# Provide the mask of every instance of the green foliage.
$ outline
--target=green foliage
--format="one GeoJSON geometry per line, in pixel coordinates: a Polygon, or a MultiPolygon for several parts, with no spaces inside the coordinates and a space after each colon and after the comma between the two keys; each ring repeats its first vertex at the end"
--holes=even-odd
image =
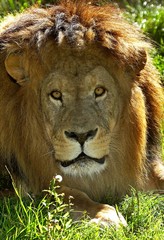
{"type": "Polygon", "coordinates": [[[157,53],[156,55],[155,53],[153,60],[154,64],[159,71],[161,75],[161,79],[164,84],[164,57],[161,55],[157,53]]]}
{"type": "Polygon", "coordinates": [[[10,198],[12,199],[7,198],[3,199],[0,203],[1,218],[0,219],[0,239],[21,239],[25,240],[25,239],[29,240],[38,239],[63,239],[58,237],[63,234],[61,233],[70,227],[73,222],[69,216],[69,211],[65,211],[68,205],[63,203],[63,194],[58,195],[55,190],[57,188],[55,185],[55,179],[53,179],[51,183],[50,189],[47,193],[47,196],[40,200],[39,199],[35,200],[28,198],[22,199],[15,188],[18,198],[10,198]]]}
{"type": "Polygon", "coordinates": [[[6,15],[7,14],[12,12],[15,13],[19,11],[20,12],[29,7],[32,5],[36,4],[39,5],[55,3],[57,1],[53,0],[1,0],[0,5],[0,15],[1,17],[6,15]]]}
{"type": "Polygon", "coordinates": [[[151,0],[145,0],[147,1],[142,0],[138,0],[137,2],[132,5],[126,5],[126,6],[128,10],[128,16],[132,21],[137,23],[142,30],[146,33],[155,41],[161,45],[161,50],[163,54],[164,52],[164,6],[161,5],[163,4],[159,4],[155,1],[151,0]]]}
{"type": "Polygon", "coordinates": [[[164,5],[161,3],[164,1],[157,0],[159,1],[153,0],[140,0],[136,1],[128,0],[125,0],[121,1],[117,1],[122,5],[120,6],[124,6],[127,10],[124,15],[134,24],[141,28],[144,33],[150,38],[151,38],[157,50],[154,54],[153,52],[154,63],[161,75],[162,82],[164,83],[164,5]]]}
{"type": "Polygon", "coordinates": [[[18,11],[22,11],[26,8],[35,3],[40,4],[41,2],[41,0],[28,0],[30,1],[24,0],[1,0],[0,7],[0,15],[3,16],[4,16],[9,13],[18,11]]]}
{"type": "Polygon", "coordinates": [[[163,223],[164,217],[164,196],[156,195],[147,195],[133,190],[131,197],[126,196],[124,200],[119,206],[116,206],[123,214],[127,218],[128,224],[128,228],[120,227],[117,231],[113,228],[103,228],[97,225],[89,223],[89,219],[84,218],[83,220],[75,222],[71,220],[69,211],[67,210],[69,205],[63,204],[63,195],[57,195],[53,188],[54,184],[52,184],[47,196],[40,200],[21,199],[20,197],[11,199],[4,199],[0,201],[0,209],[1,213],[0,224],[0,239],[10,240],[12,239],[33,240],[37,239],[42,240],[46,239],[51,240],[55,239],[58,240],[76,240],[81,239],[92,240],[107,240],[105,239],[118,240],[145,240],[149,239],[156,240],[164,239],[163,223]]]}

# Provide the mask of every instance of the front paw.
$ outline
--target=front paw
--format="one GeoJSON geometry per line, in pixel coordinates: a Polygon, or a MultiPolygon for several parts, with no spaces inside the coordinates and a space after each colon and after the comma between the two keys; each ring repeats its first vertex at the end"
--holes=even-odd
{"type": "Polygon", "coordinates": [[[125,219],[122,215],[121,213],[117,212],[115,208],[111,206],[104,204],[102,204],[101,207],[100,211],[98,211],[94,218],[93,217],[90,221],[90,223],[95,223],[104,226],[109,226],[107,227],[114,226],[117,228],[122,225],[125,226],[127,226],[127,223],[125,219]]]}

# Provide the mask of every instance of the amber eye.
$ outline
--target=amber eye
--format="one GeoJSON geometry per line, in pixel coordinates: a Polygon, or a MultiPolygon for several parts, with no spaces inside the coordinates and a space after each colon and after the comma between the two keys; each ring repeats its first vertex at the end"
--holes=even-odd
{"type": "Polygon", "coordinates": [[[100,97],[104,95],[106,91],[107,90],[103,87],[98,87],[96,88],[94,94],[95,92],[95,97],[100,97]]]}
{"type": "Polygon", "coordinates": [[[58,100],[60,100],[61,102],[62,98],[62,94],[59,90],[55,90],[51,92],[50,95],[53,99],[58,100]]]}

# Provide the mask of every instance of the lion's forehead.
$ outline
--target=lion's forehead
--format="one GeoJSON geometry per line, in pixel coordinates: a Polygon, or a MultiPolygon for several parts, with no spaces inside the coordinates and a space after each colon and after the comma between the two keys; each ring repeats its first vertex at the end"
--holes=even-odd
{"type": "Polygon", "coordinates": [[[69,88],[78,86],[77,87],[82,89],[86,87],[91,87],[98,84],[107,84],[108,82],[112,83],[111,82],[115,83],[111,75],[110,74],[103,66],[100,65],[95,67],[89,68],[85,68],[78,69],[78,67],[77,65],[74,69],[75,72],[73,73],[72,69],[66,68],[65,69],[59,68],[52,71],[54,72],[50,72],[45,81],[48,86],[52,87],[53,84],[57,84],[60,86],[58,87],[64,86],[67,88],[69,85],[69,88]]]}
{"type": "Polygon", "coordinates": [[[65,55],[59,57],[62,58],[62,61],[57,61],[54,59],[53,63],[49,64],[49,71],[47,74],[46,78],[43,79],[43,86],[45,89],[45,84],[49,89],[53,88],[62,89],[68,89],[73,90],[76,88],[80,91],[92,89],[95,86],[100,85],[104,85],[111,88],[111,86],[115,84],[115,80],[110,71],[103,63],[103,58],[96,58],[91,55],[87,56],[84,54],[80,56],[74,54],[74,55],[69,56],[65,55]]]}
{"type": "MultiPolygon", "coordinates": [[[[100,64],[100,60],[96,59],[92,55],[92,60],[91,57],[84,56],[84,54],[79,57],[73,54],[70,57],[71,52],[71,50],[69,54],[65,53],[62,56],[58,55],[57,56],[54,60],[50,67],[51,67],[52,71],[57,70],[61,71],[62,73],[66,73],[70,75],[76,76],[80,75],[84,75],[88,72],[90,71],[98,65],[100,64]]],[[[47,59],[46,60],[47,62],[47,59]]]]}
{"type": "Polygon", "coordinates": [[[57,69],[61,68],[59,69],[65,70],[73,74],[76,74],[77,72],[82,74],[85,70],[85,72],[100,64],[106,66],[106,56],[102,49],[96,47],[95,50],[93,46],[91,47],[93,48],[87,47],[79,50],[71,48],[68,44],[65,49],[61,48],[58,48],[54,45],[49,46],[49,42],[47,42],[47,43],[42,51],[42,63],[48,66],[50,70],[57,69]],[[49,57],[50,53],[50,48],[51,50],[51,57],[49,57]]]}

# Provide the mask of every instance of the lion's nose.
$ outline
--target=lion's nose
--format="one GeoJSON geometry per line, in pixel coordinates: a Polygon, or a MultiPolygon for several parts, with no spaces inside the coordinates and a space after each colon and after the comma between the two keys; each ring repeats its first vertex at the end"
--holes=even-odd
{"type": "Polygon", "coordinates": [[[66,137],[71,139],[74,140],[78,141],[82,146],[85,142],[86,141],[89,139],[91,139],[95,137],[98,130],[98,128],[96,128],[96,129],[88,131],[89,132],[81,133],[70,131],[65,131],[65,133],[66,137]]]}

